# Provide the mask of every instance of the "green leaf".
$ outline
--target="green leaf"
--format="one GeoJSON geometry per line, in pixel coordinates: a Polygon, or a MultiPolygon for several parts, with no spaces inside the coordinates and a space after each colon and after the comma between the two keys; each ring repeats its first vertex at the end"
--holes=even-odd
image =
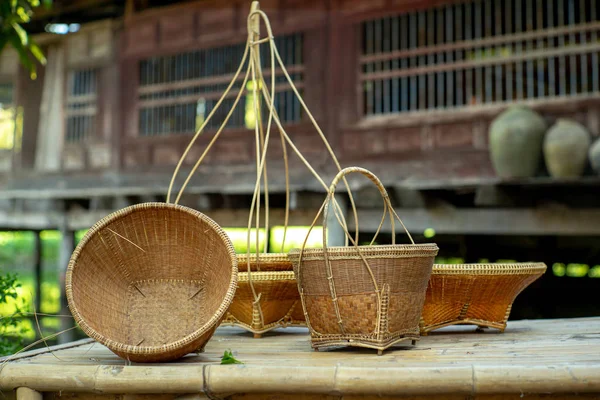
{"type": "Polygon", "coordinates": [[[30,38],[29,45],[29,49],[34,57],[43,65],[45,65],[47,60],[46,59],[40,47],[31,39],[30,38]]]}
{"type": "Polygon", "coordinates": [[[18,23],[14,22],[11,24],[14,30],[17,35],[23,46],[27,46],[28,44],[28,34],[18,23]]]}
{"type": "Polygon", "coordinates": [[[232,350],[225,350],[223,357],[221,359],[221,365],[232,364],[244,364],[244,363],[236,359],[233,355],[231,351],[232,350]]]}
{"type": "Polygon", "coordinates": [[[20,18],[23,23],[31,22],[30,21],[31,19],[29,13],[22,7],[18,7],[16,13],[20,18]]]}

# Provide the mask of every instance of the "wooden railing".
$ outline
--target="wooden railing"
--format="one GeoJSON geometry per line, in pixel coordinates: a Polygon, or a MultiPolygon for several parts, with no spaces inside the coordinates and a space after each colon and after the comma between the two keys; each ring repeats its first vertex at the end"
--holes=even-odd
{"type": "Polygon", "coordinates": [[[430,110],[467,108],[472,106],[594,94],[600,94],[600,74],[598,62],[600,51],[600,7],[595,0],[474,0],[362,23],[362,53],[359,58],[361,111],[364,116],[398,113],[422,112],[430,110]]]}

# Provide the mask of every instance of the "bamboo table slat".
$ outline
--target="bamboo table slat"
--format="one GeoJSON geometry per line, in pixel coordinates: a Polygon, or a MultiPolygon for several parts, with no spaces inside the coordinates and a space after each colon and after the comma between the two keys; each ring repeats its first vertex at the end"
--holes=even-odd
{"type": "Polygon", "coordinates": [[[16,388],[28,388],[48,396],[108,400],[116,397],[164,400],[193,398],[272,399],[364,399],[372,397],[400,398],[404,397],[457,399],[544,398],[548,396],[600,398],[600,318],[524,321],[510,322],[504,334],[491,329],[478,334],[473,326],[460,326],[445,328],[424,337],[414,346],[403,344],[386,351],[382,357],[369,349],[349,348],[317,352],[311,350],[308,332],[305,328],[289,328],[268,333],[261,339],[253,339],[251,334],[236,328],[219,328],[203,353],[189,355],[176,362],[161,364],[135,364],[122,360],[100,344],[85,340],[59,346],[52,352],[44,349],[22,354],[6,364],[0,372],[0,390],[12,397],[16,388]],[[231,349],[243,365],[220,365],[220,358],[226,349],[231,349]]]}

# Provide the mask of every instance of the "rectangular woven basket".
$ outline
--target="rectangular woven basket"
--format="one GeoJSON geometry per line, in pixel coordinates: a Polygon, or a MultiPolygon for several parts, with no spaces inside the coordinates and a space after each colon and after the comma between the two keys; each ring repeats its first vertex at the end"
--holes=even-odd
{"type": "Polygon", "coordinates": [[[421,325],[421,334],[425,336],[429,332],[446,326],[460,324],[469,324],[497,329],[503,332],[506,327],[507,321],[514,301],[519,293],[545,273],[547,266],[543,263],[508,263],[504,264],[436,264],[433,268],[426,295],[421,325]]]}
{"type": "Polygon", "coordinates": [[[323,213],[324,248],[294,249],[288,255],[293,264],[307,325],[311,334],[311,343],[313,348],[333,346],[353,346],[377,349],[379,353],[402,340],[419,340],[419,326],[427,285],[438,248],[435,244],[402,244],[358,246],[354,241],[353,246],[327,248],[326,237],[328,208],[333,198],[336,184],[349,172],[359,172],[371,179],[378,187],[386,203],[386,212],[396,217],[384,187],[376,176],[361,168],[353,167],[342,170],[332,182],[328,196],[315,220],[323,213]]]}
{"type": "Polygon", "coordinates": [[[250,274],[247,269],[248,259],[246,254],[237,254],[239,268],[237,289],[233,300],[222,324],[237,326],[253,333],[256,338],[273,329],[290,326],[304,326],[305,322],[293,268],[286,254],[271,253],[269,254],[260,254],[257,262],[255,254],[250,255],[250,274]],[[253,286],[259,300],[257,302],[252,291],[253,286]],[[252,281],[251,285],[249,277],[252,281]]]}

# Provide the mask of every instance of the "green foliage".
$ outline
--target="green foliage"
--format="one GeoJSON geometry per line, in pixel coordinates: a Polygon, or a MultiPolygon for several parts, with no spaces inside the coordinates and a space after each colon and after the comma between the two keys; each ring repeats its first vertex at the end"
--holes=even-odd
{"type": "MultiPolygon", "coordinates": [[[[41,6],[40,0],[2,0],[0,3],[0,53],[7,45],[11,45],[17,52],[21,63],[30,73],[31,79],[36,79],[36,65],[35,60],[45,66],[46,60],[41,49],[28,34],[22,25],[30,22],[34,9],[41,6]]],[[[48,9],[51,5],[53,0],[42,0],[43,5],[48,9]]]]}
{"type": "Polygon", "coordinates": [[[232,350],[225,350],[224,354],[221,360],[221,365],[232,364],[244,364],[244,363],[236,359],[233,355],[231,351],[232,350]]]}
{"type": "Polygon", "coordinates": [[[13,307],[12,313],[7,313],[7,315],[0,314],[0,356],[12,354],[24,346],[24,338],[28,331],[27,327],[22,324],[19,316],[23,314],[25,310],[25,302],[20,297],[18,291],[21,285],[17,280],[17,275],[9,274],[5,276],[0,276],[0,306],[9,304],[13,307]]]}

